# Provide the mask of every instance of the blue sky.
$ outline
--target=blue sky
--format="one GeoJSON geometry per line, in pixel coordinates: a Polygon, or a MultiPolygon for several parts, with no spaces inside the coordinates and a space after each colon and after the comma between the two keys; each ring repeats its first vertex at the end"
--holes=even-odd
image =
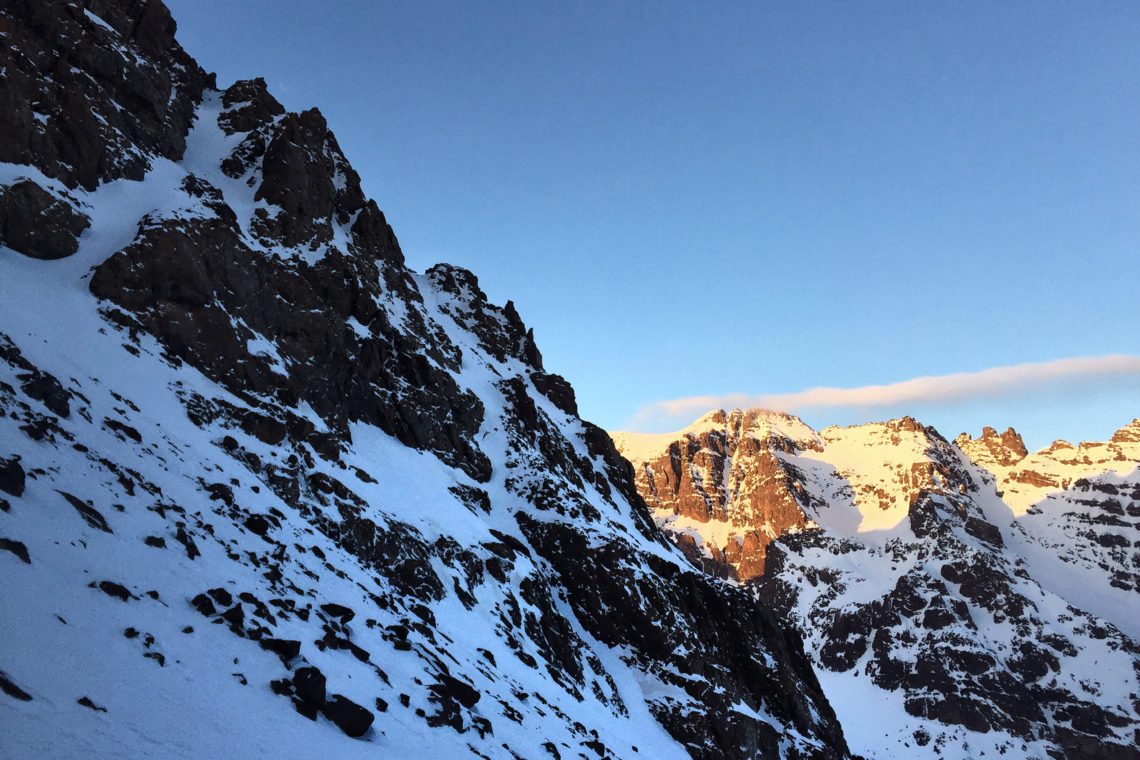
{"type": "MultiPolygon", "coordinates": [[[[396,230],[410,265],[421,271],[441,260],[471,268],[495,303],[512,299],[535,333],[548,367],[573,382],[584,417],[612,429],[639,423],[668,430],[686,420],[647,419],[646,404],[696,396],[794,394],[814,387],[855,388],[1074,357],[1140,354],[1140,5],[1133,3],[488,3],[169,0],[183,46],[225,84],[259,74],[290,110],[317,106],[396,230]]],[[[1133,372],[1009,386],[974,398],[801,410],[809,424],[851,423],[911,413],[948,435],[1013,424],[1033,448],[1057,438],[1101,439],[1140,413],[1140,374],[1133,372]]]]}

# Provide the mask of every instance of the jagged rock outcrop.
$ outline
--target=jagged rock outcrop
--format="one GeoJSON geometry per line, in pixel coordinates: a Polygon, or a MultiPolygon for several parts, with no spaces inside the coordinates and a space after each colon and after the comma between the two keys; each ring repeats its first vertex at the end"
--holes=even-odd
{"type": "MultiPolygon", "coordinates": [[[[0,530],[6,550],[0,608],[9,611],[0,661],[8,694],[31,698],[5,723],[4,745],[17,755],[357,756],[456,753],[480,757],[845,758],[846,742],[799,639],[744,593],[694,571],[657,530],[636,490],[632,470],[603,431],[578,419],[571,386],[544,370],[535,339],[512,304],[491,305],[472,274],[443,264],[421,275],[406,268],[398,241],[375,202],[369,200],[320,112],[286,113],[261,80],[245,80],[221,91],[174,42],[174,23],[160,2],[99,2],[12,2],[0,6],[6,84],[0,128],[0,182],[33,199],[49,195],[91,221],[53,249],[64,257],[34,268],[20,265],[7,236],[0,257],[0,530]]],[[[35,234],[54,234],[53,205],[21,216],[35,234]]]]}
{"type": "Polygon", "coordinates": [[[5,45],[0,46],[0,65],[6,85],[0,90],[0,162],[33,166],[49,178],[60,180],[67,188],[93,190],[101,183],[120,177],[141,181],[156,156],[178,160],[185,150],[185,139],[203,91],[214,82],[175,42],[175,24],[167,8],[159,2],[99,0],[83,3],[41,2],[37,0],[9,0],[3,4],[5,45]]]}
{"type": "MultiPolygon", "coordinates": [[[[1134,539],[1140,532],[1140,449],[1130,449],[1138,422],[1121,430],[1109,444],[1056,445],[1031,456],[1014,430],[1001,435],[989,427],[978,440],[960,435],[955,445],[911,418],[815,432],[781,415],[756,410],[711,413],[680,433],[660,435],[612,434],[638,469],[638,485],[660,524],[680,546],[716,547],[723,534],[718,521],[739,521],[738,533],[773,525],[767,517],[749,511],[753,491],[790,495],[803,516],[767,541],[764,571],[745,578],[755,594],[801,632],[819,670],[822,684],[858,752],[895,758],[928,751],[939,757],[971,758],[990,753],[1039,758],[1137,757],[1136,738],[1140,729],[1138,619],[1135,613],[1136,568],[1140,566],[1134,539]],[[1070,480],[1065,491],[1036,486],[1040,501],[1022,515],[1001,500],[1001,489],[1029,464],[1060,482],[1099,470],[1099,476],[1070,480]],[[868,703],[891,705],[875,712],[875,731],[861,731],[868,703]],[[789,437],[768,430],[775,423],[798,431],[789,437]],[[773,473],[748,482],[734,473],[773,473]],[[747,438],[767,445],[741,446],[747,438]]],[[[708,549],[697,564],[711,566],[708,549]]]]}
{"type": "Polygon", "coordinates": [[[30,179],[20,179],[10,185],[0,186],[0,244],[33,258],[52,260],[68,256],[78,251],[78,236],[91,224],[87,216],[78,211],[65,193],[49,193],[30,179]]]}
{"type": "Polygon", "coordinates": [[[987,426],[983,428],[982,435],[977,439],[973,439],[966,433],[960,434],[954,441],[956,445],[969,455],[974,462],[982,466],[993,465],[1004,467],[1012,466],[1026,457],[1028,452],[1021,437],[1012,427],[999,435],[995,429],[987,426]]]}
{"type": "Polygon", "coordinates": [[[1135,609],[1136,593],[1140,591],[1140,456],[1140,420],[1134,420],[1114,433],[1107,442],[1083,442],[1076,446],[1062,440],[1006,464],[980,455],[974,447],[963,448],[1018,518],[1013,522],[1017,534],[1041,549],[1030,557],[1038,573],[1067,577],[1076,572],[1072,580],[1063,582],[1067,593],[1077,595],[1083,605],[1129,629],[1134,637],[1140,635],[1140,613],[1126,613],[1135,609]]]}
{"type": "Polygon", "coordinates": [[[634,464],[637,487],[660,524],[694,563],[718,577],[748,580],[763,573],[767,545],[781,534],[806,528],[811,522],[804,511],[811,497],[803,490],[800,473],[777,455],[822,447],[817,435],[798,420],[787,415],[759,410],[726,412],[719,409],[703,417],[687,429],[669,437],[623,433],[613,434],[618,449],[634,464]]]}
{"type": "Polygon", "coordinates": [[[1140,420],[1135,420],[1114,433],[1108,442],[1083,442],[1076,446],[1060,439],[1044,449],[1030,454],[1014,431],[1009,430],[998,439],[993,434],[992,428],[987,428],[980,439],[972,439],[965,432],[955,440],[975,463],[991,476],[1003,499],[1016,513],[1021,514],[1052,493],[1068,489],[1082,478],[1097,477],[1110,472],[1126,476],[1140,459],[1140,420]]]}
{"type": "Polygon", "coordinates": [[[920,494],[970,487],[971,478],[953,457],[945,455],[945,439],[909,417],[859,428],[857,436],[842,428],[828,428],[818,433],[791,415],[763,410],[716,410],[697,420],[691,427],[673,434],[612,433],[618,449],[634,463],[638,488],[660,524],[695,563],[716,575],[745,581],[764,573],[767,546],[781,535],[814,527],[813,512],[840,498],[864,508],[859,518],[864,531],[878,524],[896,524],[920,494]],[[820,468],[836,476],[829,481],[841,492],[817,494],[805,486],[820,468]],[[865,455],[868,447],[891,446],[901,455],[877,462],[865,455]]]}

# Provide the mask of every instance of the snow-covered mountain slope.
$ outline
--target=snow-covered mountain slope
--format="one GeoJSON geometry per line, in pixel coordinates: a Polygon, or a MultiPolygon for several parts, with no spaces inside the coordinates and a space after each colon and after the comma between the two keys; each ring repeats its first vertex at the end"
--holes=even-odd
{"type": "MultiPolygon", "coordinates": [[[[617,447],[635,463],[637,484],[660,524],[701,567],[742,580],[800,631],[854,751],[879,759],[924,756],[971,758],[994,754],[1041,758],[1137,757],[1140,734],[1140,629],[1135,595],[1140,497],[1136,455],[1130,466],[1112,455],[1096,478],[1089,463],[1067,491],[1057,491],[1020,515],[1002,500],[990,468],[1015,459],[1020,437],[989,431],[972,451],[967,436],[955,444],[910,418],[814,433],[797,419],[764,410],[712,412],[683,432],[650,438],[613,433],[617,447]]],[[[1129,452],[1135,422],[1114,436],[1115,451],[1129,452]]]]}
{"type": "Polygon", "coordinates": [[[798,639],[746,593],[694,571],[648,519],[629,470],[603,431],[578,419],[572,388],[543,369],[541,356],[514,308],[490,305],[472,274],[443,264],[421,275],[407,269],[395,237],[316,110],[287,114],[258,79],[220,90],[177,45],[169,12],[157,1],[36,2],[0,4],[0,220],[0,757],[368,757],[456,755],[489,758],[844,758],[844,737],[798,639]]]}
{"type": "Polygon", "coordinates": [[[1026,452],[1014,430],[999,437],[989,428],[976,440],[963,433],[955,441],[983,471],[980,478],[994,488],[1016,517],[1011,538],[1033,575],[1065,598],[1079,600],[1081,607],[1113,622],[1136,640],[1140,638],[1140,439],[1140,418],[1117,430],[1109,441],[1072,444],[1060,440],[1033,454],[1026,452]],[[1002,446],[1002,440],[1013,436],[1014,446],[1002,446]]]}
{"type": "Polygon", "coordinates": [[[992,428],[986,428],[977,440],[964,433],[954,441],[975,463],[993,476],[1003,499],[1018,516],[1022,515],[1047,498],[1061,494],[1082,479],[1098,478],[1110,474],[1124,479],[1132,473],[1140,462],[1140,418],[1118,430],[1107,442],[1082,442],[1075,446],[1063,440],[1056,441],[1048,447],[1031,454],[1026,450],[1019,435],[1011,429],[998,436],[992,428]]]}

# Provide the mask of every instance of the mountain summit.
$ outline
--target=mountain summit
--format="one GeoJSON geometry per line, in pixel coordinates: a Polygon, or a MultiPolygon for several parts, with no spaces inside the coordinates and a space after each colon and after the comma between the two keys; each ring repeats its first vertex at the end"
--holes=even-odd
{"type": "Polygon", "coordinates": [[[716,410],[673,435],[611,434],[617,446],[635,465],[635,481],[657,522],[694,563],[713,575],[741,582],[800,631],[854,751],[877,758],[975,758],[991,754],[1038,758],[1136,758],[1140,726],[1140,618],[1136,601],[1140,560],[1140,425],[1134,420],[1105,443],[1059,444],[1029,455],[1016,431],[987,428],[978,440],[964,434],[953,443],[912,418],[815,432],[794,416],[762,410],[716,410]]]}

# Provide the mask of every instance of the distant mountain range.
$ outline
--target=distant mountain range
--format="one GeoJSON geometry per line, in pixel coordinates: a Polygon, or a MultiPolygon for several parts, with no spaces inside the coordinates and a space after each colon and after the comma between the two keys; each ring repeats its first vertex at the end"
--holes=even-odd
{"type": "Polygon", "coordinates": [[[986,428],[977,440],[963,433],[952,443],[912,418],[816,432],[794,416],[757,409],[712,412],[672,434],[610,433],[618,448],[634,465],[637,486],[658,523],[697,566],[718,577],[739,581],[798,628],[854,750],[878,757],[912,757],[928,747],[940,758],[1006,754],[1016,757],[1135,757],[1140,733],[1138,684],[1140,625],[1140,419],[1120,429],[1108,442],[1072,445],[1063,441],[1030,455],[1016,431],[986,428]]]}

